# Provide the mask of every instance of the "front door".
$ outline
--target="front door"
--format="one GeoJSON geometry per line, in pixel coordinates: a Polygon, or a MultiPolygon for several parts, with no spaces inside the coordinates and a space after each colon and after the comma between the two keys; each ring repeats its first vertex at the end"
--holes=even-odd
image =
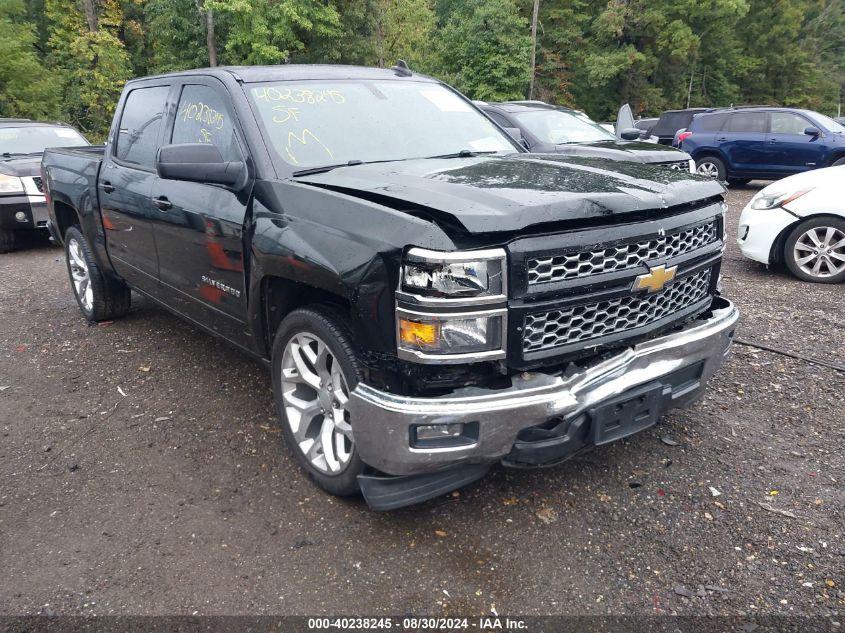
{"type": "Polygon", "coordinates": [[[156,294],[158,273],[157,249],[153,231],[154,214],[150,199],[155,178],[155,160],[161,137],[163,115],[170,86],[137,87],[127,95],[117,128],[113,133],[110,150],[100,175],[98,192],[107,249],[115,271],[132,286],[151,294],[156,294]]]}
{"type": "MultiPolygon", "coordinates": [[[[162,179],[155,180],[152,193],[155,219],[155,238],[159,253],[159,276],[167,302],[183,314],[237,342],[249,342],[246,323],[247,303],[244,260],[244,227],[249,197],[248,191],[234,192],[222,186],[162,179]]],[[[244,144],[238,140],[237,126],[224,87],[209,79],[209,83],[186,83],[180,88],[173,126],[164,144],[209,143],[216,145],[225,161],[244,161],[244,144]]]]}
{"type": "Polygon", "coordinates": [[[805,134],[804,129],[818,126],[797,113],[783,111],[771,113],[771,130],[768,136],[768,146],[773,160],[772,171],[784,175],[806,171],[821,166],[826,152],[825,142],[821,135],[813,136],[805,134]]]}

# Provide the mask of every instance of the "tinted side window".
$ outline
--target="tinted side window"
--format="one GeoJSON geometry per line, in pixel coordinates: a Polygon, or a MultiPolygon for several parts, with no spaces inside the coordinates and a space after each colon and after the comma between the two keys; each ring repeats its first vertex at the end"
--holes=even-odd
{"type": "Polygon", "coordinates": [[[162,86],[136,89],[129,93],[121,117],[114,153],[116,158],[150,169],[154,167],[164,109],[169,87],[162,86]]]}
{"type": "Polygon", "coordinates": [[[235,137],[233,118],[225,96],[222,92],[204,85],[186,85],[182,91],[177,110],[177,114],[171,140],[173,144],[190,143],[203,143],[214,144],[219,149],[224,161],[238,161],[243,159],[235,137]]]}
{"type": "Polygon", "coordinates": [[[771,133],[782,134],[803,135],[805,128],[812,125],[804,118],[795,114],[787,112],[773,112],[771,115],[771,133]]]}
{"type": "Polygon", "coordinates": [[[726,131],[735,132],[759,132],[761,133],[766,131],[766,112],[739,112],[731,115],[725,128],[726,131]]]}
{"type": "Polygon", "coordinates": [[[714,114],[710,115],[702,115],[695,118],[693,123],[693,127],[702,132],[711,132],[721,130],[728,116],[724,114],[714,114]]]}

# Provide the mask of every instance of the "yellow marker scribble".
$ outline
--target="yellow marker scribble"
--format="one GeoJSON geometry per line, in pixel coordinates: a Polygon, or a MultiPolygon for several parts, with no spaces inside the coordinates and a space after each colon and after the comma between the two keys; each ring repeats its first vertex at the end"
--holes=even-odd
{"type": "Polygon", "coordinates": [[[305,128],[298,136],[294,131],[288,132],[286,152],[294,164],[299,164],[292,150],[293,142],[297,141],[301,146],[305,146],[309,144],[309,139],[318,144],[327,153],[329,157],[333,159],[333,155],[330,149],[315,135],[308,129],[305,128]]]}
{"type": "Polygon", "coordinates": [[[278,123],[281,124],[286,122],[292,118],[295,122],[299,120],[299,108],[280,105],[278,105],[271,108],[276,112],[282,113],[279,115],[274,115],[272,119],[274,123],[278,123]]]}
{"type": "Polygon", "coordinates": [[[200,142],[205,143],[212,143],[212,134],[206,128],[200,128],[200,142]]]}
{"type": "Polygon", "coordinates": [[[201,102],[195,103],[189,102],[181,109],[180,114],[185,122],[193,120],[217,129],[218,130],[222,129],[225,121],[225,116],[209,106],[201,102]]]}
{"type": "Polygon", "coordinates": [[[314,90],[298,88],[277,88],[269,85],[269,87],[253,88],[252,93],[257,101],[273,102],[288,101],[298,104],[306,104],[313,105],[330,101],[336,104],[340,104],[345,103],[345,97],[341,92],[335,89],[327,90],[314,90]]]}

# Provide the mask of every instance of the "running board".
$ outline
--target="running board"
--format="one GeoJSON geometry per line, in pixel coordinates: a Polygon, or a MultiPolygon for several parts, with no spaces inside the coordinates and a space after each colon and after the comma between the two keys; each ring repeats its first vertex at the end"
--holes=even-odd
{"type": "Polygon", "coordinates": [[[357,477],[363,495],[369,507],[376,511],[388,511],[419,503],[450,492],[480,479],[486,475],[490,468],[490,464],[479,464],[477,465],[464,465],[437,472],[400,476],[381,476],[361,475],[357,477]]]}

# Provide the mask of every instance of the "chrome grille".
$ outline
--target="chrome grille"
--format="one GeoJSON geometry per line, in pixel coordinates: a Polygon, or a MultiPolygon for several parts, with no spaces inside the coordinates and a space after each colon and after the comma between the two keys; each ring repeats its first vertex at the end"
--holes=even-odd
{"type": "Polygon", "coordinates": [[[718,235],[717,224],[713,218],[707,222],[662,236],[579,253],[531,259],[528,260],[528,284],[532,285],[569,280],[638,267],[648,261],[671,258],[693,251],[717,240],[718,235]]]}
{"type": "Polygon", "coordinates": [[[682,160],[680,161],[671,161],[655,163],[652,163],[652,165],[685,172],[689,173],[690,167],[689,160],[682,160]]]}
{"type": "Polygon", "coordinates": [[[704,299],[708,294],[711,272],[709,268],[681,279],[665,289],[655,294],[625,296],[621,298],[557,309],[545,312],[530,314],[525,317],[523,336],[523,352],[541,351],[608,336],[621,332],[632,331],[638,328],[672,315],[704,299]]]}
{"type": "Polygon", "coordinates": [[[32,179],[34,184],[38,191],[43,193],[44,191],[43,185],[43,181],[41,177],[33,177],[32,179]]]}

